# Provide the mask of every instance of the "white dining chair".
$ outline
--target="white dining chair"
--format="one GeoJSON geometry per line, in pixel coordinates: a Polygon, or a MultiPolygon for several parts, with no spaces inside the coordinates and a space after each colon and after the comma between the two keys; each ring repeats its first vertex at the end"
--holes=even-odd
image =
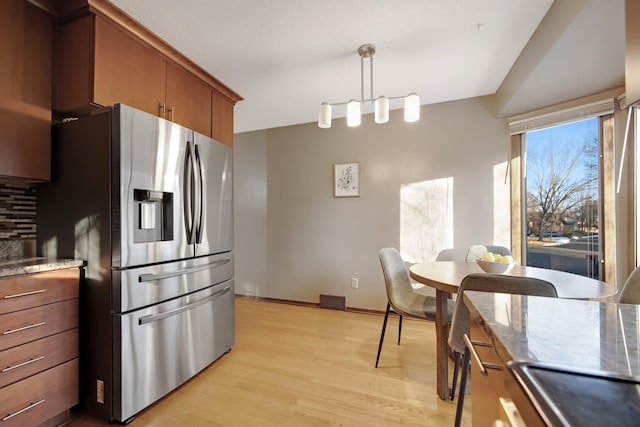
{"type": "MultiPolygon", "coordinates": [[[[388,300],[381,332],[375,365],[377,369],[385,334],[388,317],[391,311],[399,314],[398,337],[397,344],[400,344],[403,316],[428,320],[435,320],[436,312],[436,304],[435,297],[422,294],[416,291],[412,285],[408,270],[399,252],[394,248],[385,248],[379,251],[379,257],[383,273],[388,300]]],[[[450,319],[453,313],[454,302],[449,301],[448,314],[450,319]]]]}
{"type": "Polygon", "coordinates": [[[454,352],[455,360],[451,398],[454,396],[459,368],[462,368],[455,421],[456,427],[461,425],[470,353],[463,336],[470,334],[470,313],[463,300],[463,293],[468,290],[500,293],[557,297],[557,293],[553,284],[543,280],[526,277],[508,276],[496,274],[477,273],[468,275],[462,280],[458,292],[450,329],[448,343],[450,347],[454,352]]]}

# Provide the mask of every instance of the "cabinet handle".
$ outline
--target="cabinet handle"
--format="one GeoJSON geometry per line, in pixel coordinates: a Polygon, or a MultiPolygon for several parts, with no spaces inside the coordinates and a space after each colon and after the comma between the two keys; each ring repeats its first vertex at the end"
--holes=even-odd
{"type": "Polygon", "coordinates": [[[162,118],[166,118],[165,111],[165,104],[161,102],[160,104],[159,102],[159,116],[162,118]]]}
{"type": "Polygon", "coordinates": [[[463,336],[466,345],[469,350],[471,355],[480,369],[480,373],[484,376],[488,375],[487,369],[502,370],[502,366],[495,364],[482,362],[480,357],[475,348],[475,345],[486,347],[492,347],[492,345],[488,343],[478,342],[473,342],[466,333],[463,336]]]}
{"type": "Polygon", "coordinates": [[[41,290],[36,290],[27,292],[9,295],[4,296],[3,299],[8,299],[20,297],[25,296],[33,295],[41,293],[46,292],[46,289],[39,289],[41,290]]]}
{"type": "Polygon", "coordinates": [[[140,282],[148,282],[160,280],[169,278],[176,277],[201,271],[210,269],[221,266],[230,262],[232,260],[229,258],[225,258],[214,262],[199,266],[176,270],[174,271],[162,273],[158,273],[140,274],[138,280],[140,282]]]}
{"type": "Polygon", "coordinates": [[[139,318],[139,325],[147,324],[161,320],[172,316],[195,308],[199,306],[209,302],[224,294],[229,292],[232,287],[228,286],[227,287],[199,300],[190,304],[173,309],[166,312],[155,314],[143,316],[139,318]]]}
{"type": "Polygon", "coordinates": [[[175,106],[169,106],[168,111],[169,114],[170,112],[170,118],[169,116],[168,120],[173,122],[174,120],[173,121],[174,116],[175,106]]]}
{"type": "Polygon", "coordinates": [[[44,355],[38,357],[32,358],[26,361],[19,363],[15,365],[9,366],[3,369],[0,372],[3,373],[10,371],[14,369],[22,367],[38,361],[44,359],[44,355]]]}
{"type": "Polygon", "coordinates": [[[6,415],[6,416],[2,418],[2,421],[6,421],[18,415],[35,407],[45,402],[45,399],[41,399],[40,401],[34,402],[23,408],[13,413],[10,413],[6,415]]]}
{"type": "Polygon", "coordinates": [[[41,322],[32,324],[22,327],[14,329],[7,330],[2,333],[2,335],[6,335],[18,332],[37,327],[44,325],[45,325],[46,322],[41,322]]]}

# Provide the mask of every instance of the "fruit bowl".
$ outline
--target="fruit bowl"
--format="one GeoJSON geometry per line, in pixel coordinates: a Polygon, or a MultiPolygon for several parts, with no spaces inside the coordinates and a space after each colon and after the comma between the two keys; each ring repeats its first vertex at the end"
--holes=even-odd
{"type": "Polygon", "coordinates": [[[489,273],[498,274],[502,274],[506,273],[512,269],[516,262],[502,263],[504,262],[493,262],[480,259],[477,259],[477,263],[483,271],[489,273]]]}

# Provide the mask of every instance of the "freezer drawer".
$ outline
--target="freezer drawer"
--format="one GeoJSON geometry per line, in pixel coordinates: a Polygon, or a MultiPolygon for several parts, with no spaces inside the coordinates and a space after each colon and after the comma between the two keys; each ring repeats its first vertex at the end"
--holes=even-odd
{"type": "Polygon", "coordinates": [[[114,340],[114,375],[113,418],[119,421],[125,421],[186,381],[229,350],[234,343],[234,281],[230,280],[206,289],[151,307],[122,315],[114,315],[114,330],[121,335],[114,340]]]}
{"type": "Polygon", "coordinates": [[[233,253],[227,252],[215,255],[130,269],[113,271],[112,303],[114,312],[123,313],[158,303],[226,281],[233,277],[234,268],[233,253]]]}

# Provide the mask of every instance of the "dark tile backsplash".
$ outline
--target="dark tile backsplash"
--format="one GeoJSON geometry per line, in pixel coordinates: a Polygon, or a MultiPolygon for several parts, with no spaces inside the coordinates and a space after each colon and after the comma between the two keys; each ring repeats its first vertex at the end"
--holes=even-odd
{"type": "Polygon", "coordinates": [[[13,240],[34,240],[36,237],[36,186],[6,184],[0,183],[0,241],[13,240]]]}

